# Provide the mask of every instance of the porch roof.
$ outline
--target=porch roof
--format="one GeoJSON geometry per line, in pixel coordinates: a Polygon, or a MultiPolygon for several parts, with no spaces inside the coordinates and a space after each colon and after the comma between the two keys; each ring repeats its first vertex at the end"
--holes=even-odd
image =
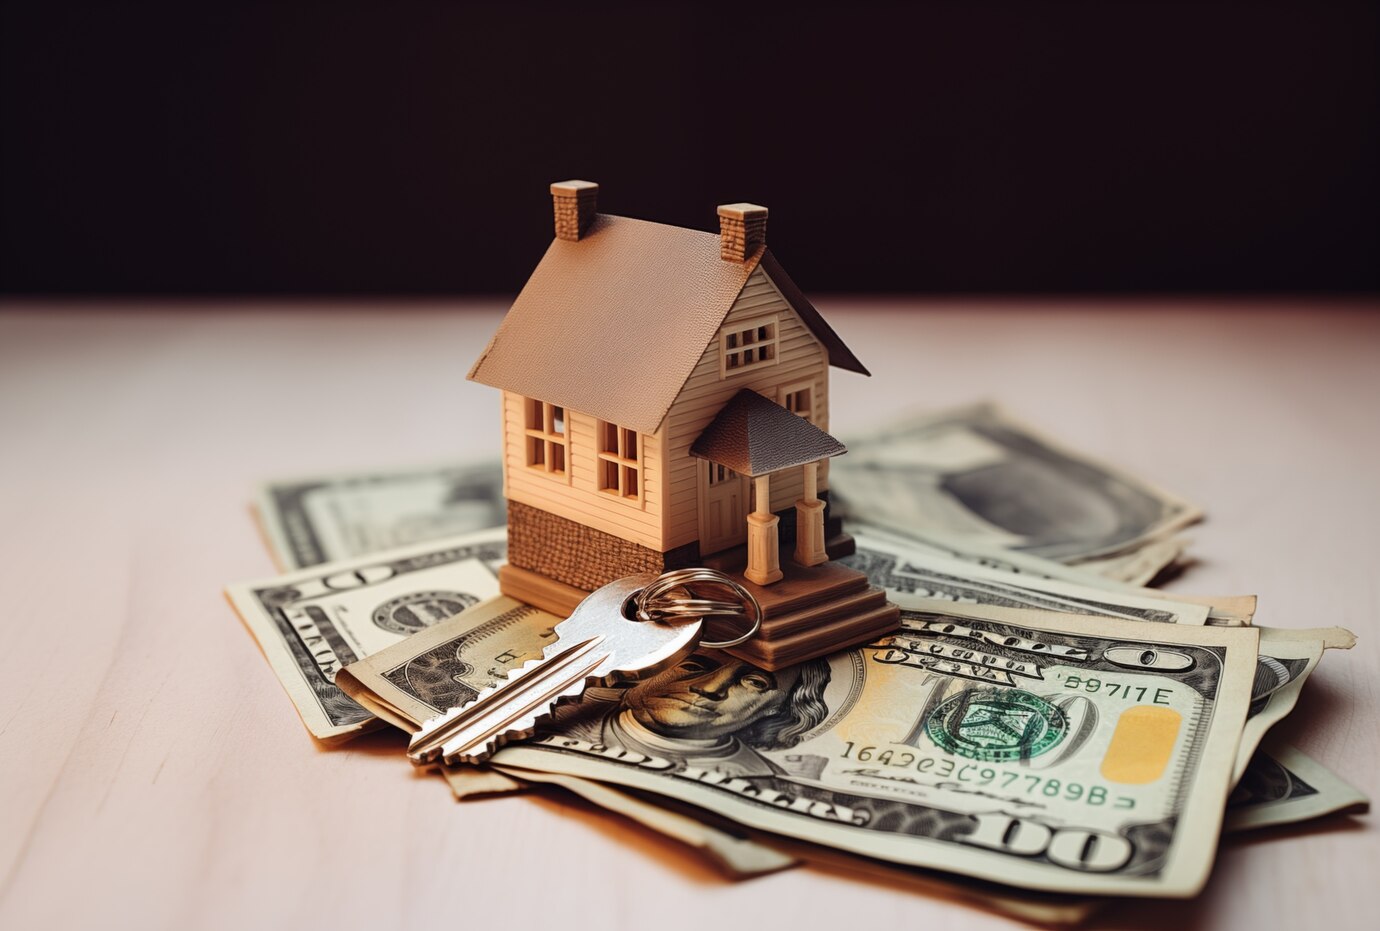
{"type": "Polygon", "coordinates": [[[846,453],[846,447],[834,437],[776,403],[749,389],[743,389],[733,396],[691,446],[690,454],[729,468],[740,474],[755,477],[846,453]]]}

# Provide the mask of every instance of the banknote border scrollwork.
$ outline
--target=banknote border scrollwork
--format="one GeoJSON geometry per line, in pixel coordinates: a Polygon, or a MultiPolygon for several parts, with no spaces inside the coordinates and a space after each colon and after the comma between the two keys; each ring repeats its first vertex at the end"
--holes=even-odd
{"type": "MultiPolygon", "coordinates": [[[[252,590],[252,595],[277,628],[318,708],[334,728],[368,721],[372,716],[342,692],[324,672],[297,630],[285,616],[284,609],[294,603],[283,604],[271,596],[283,589],[277,585],[252,590]],[[358,710],[358,715],[352,713],[344,717],[333,706],[336,702],[358,710]]],[[[474,558],[489,564],[503,558],[505,548],[503,542],[486,542],[446,548],[418,556],[381,560],[376,564],[386,566],[393,570],[387,581],[395,580],[398,576],[474,558]]]]}

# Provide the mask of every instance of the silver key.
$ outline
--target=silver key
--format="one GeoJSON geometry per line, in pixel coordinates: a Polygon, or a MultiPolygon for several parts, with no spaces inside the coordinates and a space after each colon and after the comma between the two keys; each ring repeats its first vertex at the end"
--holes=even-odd
{"type": "MultiPolygon", "coordinates": [[[[542,658],[510,672],[507,679],[484,691],[468,704],[448,711],[428,721],[412,738],[407,754],[414,764],[427,765],[441,758],[447,763],[479,763],[509,741],[530,736],[538,725],[549,719],[558,700],[578,697],[593,681],[611,684],[653,674],[674,665],[697,648],[705,615],[727,613],[735,605],[694,599],[651,613],[642,609],[643,620],[636,619],[634,597],[656,583],[658,592],[674,587],[676,572],[659,577],[653,574],[631,576],[606,585],[589,595],[568,618],[555,626],[558,640],[544,649],[542,658]],[[707,606],[698,610],[684,608],[685,604],[707,606]]],[[[692,581],[691,574],[709,570],[686,570],[678,574],[692,581]]],[[[759,622],[761,612],[749,594],[759,622]]],[[[740,642],[756,630],[756,623],[747,635],[731,643],[740,642]]]]}

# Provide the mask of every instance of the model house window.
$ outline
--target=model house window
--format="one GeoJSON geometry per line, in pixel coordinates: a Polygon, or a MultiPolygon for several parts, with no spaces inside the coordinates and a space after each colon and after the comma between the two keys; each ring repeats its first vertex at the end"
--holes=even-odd
{"type": "Polygon", "coordinates": [[[775,363],[777,358],[778,338],[776,317],[772,316],[744,322],[724,331],[721,336],[721,352],[722,374],[727,375],[757,366],[775,363]]]}
{"type": "Polygon", "coordinates": [[[815,423],[812,385],[799,385],[797,386],[789,386],[783,390],[782,401],[783,405],[786,409],[810,422],[815,423]]]}
{"type": "Polygon", "coordinates": [[[737,473],[723,465],[712,462],[708,464],[708,485],[713,486],[729,481],[736,480],[738,477],[737,473]]]}
{"type": "Polygon", "coordinates": [[[567,458],[568,432],[564,407],[530,398],[524,400],[525,406],[526,461],[528,466],[568,477],[567,458]]]}
{"type": "Polygon", "coordinates": [[[598,481],[600,490],[625,499],[640,500],[642,496],[640,443],[637,432],[605,421],[598,421],[598,481]]]}

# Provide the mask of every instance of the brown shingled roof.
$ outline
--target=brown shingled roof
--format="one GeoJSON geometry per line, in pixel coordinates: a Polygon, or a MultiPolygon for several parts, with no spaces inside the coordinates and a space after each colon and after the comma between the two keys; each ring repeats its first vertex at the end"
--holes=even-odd
{"type": "Polygon", "coordinates": [[[798,415],[746,387],[735,394],[691,446],[691,455],[725,466],[741,474],[753,477],[843,454],[848,450],[841,442],[798,415]]]}
{"type": "Polygon", "coordinates": [[[798,290],[764,246],[744,264],[721,259],[717,234],[616,216],[600,214],[579,241],[554,240],[468,376],[472,380],[559,405],[646,433],[655,432],[754,269],[761,264],[829,353],[831,365],[868,373],[798,290]]]}

